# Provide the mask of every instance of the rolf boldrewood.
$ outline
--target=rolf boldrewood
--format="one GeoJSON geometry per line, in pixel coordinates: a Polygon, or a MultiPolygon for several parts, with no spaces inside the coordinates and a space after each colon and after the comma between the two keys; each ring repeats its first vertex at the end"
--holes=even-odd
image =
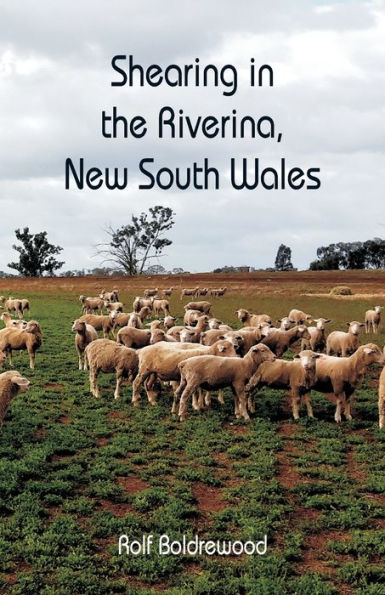
{"type": "MultiPolygon", "coordinates": [[[[235,190],[253,190],[259,187],[269,190],[282,190],[289,188],[296,190],[304,189],[315,190],[320,188],[321,182],[319,177],[320,169],[312,167],[306,170],[300,167],[288,167],[285,158],[281,158],[277,167],[267,166],[260,162],[260,158],[231,158],[229,170],[230,183],[235,190]]],[[[191,166],[181,167],[158,167],[153,158],[143,158],[139,164],[139,171],[142,176],[138,185],[138,189],[149,190],[155,188],[166,190],[173,188],[184,190],[191,189],[203,190],[212,189],[217,190],[221,187],[219,170],[215,167],[210,165],[208,158],[203,158],[202,163],[194,162],[191,166]]],[[[110,190],[125,190],[130,183],[130,173],[127,167],[120,168],[116,167],[111,168],[85,167],[84,158],[80,158],[78,166],[68,157],[65,163],[65,188],[69,189],[74,186],[81,190],[85,188],[96,190],[105,187],[110,190]]]]}
{"type": "Polygon", "coordinates": [[[171,540],[167,533],[156,538],[157,543],[154,544],[154,534],[143,535],[141,539],[134,540],[130,540],[128,536],[124,534],[119,537],[118,547],[120,556],[122,554],[137,556],[138,555],[150,555],[155,549],[159,555],[206,555],[210,556],[215,555],[225,556],[244,555],[265,555],[267,551],[267,534],[260,541],[220,540],[200,540],[197,534],[191,539],[184,535],[181,540],[171,540]]]}

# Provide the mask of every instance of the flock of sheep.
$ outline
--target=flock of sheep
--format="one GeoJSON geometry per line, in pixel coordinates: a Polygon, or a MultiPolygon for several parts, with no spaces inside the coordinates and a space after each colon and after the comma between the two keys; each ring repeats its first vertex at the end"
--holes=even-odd
{"type": "MultiPolygon", "coordinates": [[[[331,396],[336,403],[335,421],[341,423],[341,413],[351,421],[351,397],[371,364],[385,365],[385,354],[374,342],[359,346],[359,331],[364,325],[367,333],[378,333],[382,308],[378,306],[365,313],[365,323],[353,321],[347,323],[347,331],[335,331],[326,336],[326,325],[332,321],[325,318],[315,318],[295,308],[275,325],[268,314],[253,314],[242,308],[234,312],[244,327],[236,330],[211,315],[212,304],[208,301],[199,300],[186,303],[183,324],[176,324],[176,317],[171,316],[169,298],[174,288],[164,289],[162,295],[156,288],[145,290],[143,296],[134,299],[132,312],[125,313],[117,290],[102,293],[97,297],[80,296],[82,314],[73,324],[79,370],[89,370],[90,390],[95,397],[99,397],[98,376],[100,372],[116,374],[115,399],[119,398],[122,381],[128,379],[132,384],[132,403],[138,405],[143,387],[150,403],[154,406],[164,385],[170,383],[173,393],[172,412],[182,420],[186,418],[190,397],[195,410],[210,406],[213,391],[217,393],[218,402],[223,403],[223,389],[227,387],[233,392],[235,416],[248,421],[250,412],[255,412],[255,396],[264,386],[290,391],[293,417],[298,420],[301,400],[306,404],[308,417],[313,417],[310,391],[315,390],[331,396]],[[295,343],[300,343],[300,350],[292,361],[281,359],[285,352],[295,343]]],[[[28,300],[0,297],[4,312],[1,317],[6,327],[0,331],[0,364],[8,358],[12,366],[12,350],[26,349],[28,353],[32,370],[35,365],[35,355],[42,342],[42,333],[38,321],[22,321],[24,313],[30,309],[28,300]]],[[[16,371],[0,373],[0,423],[4,417],[13,396],[27,389],[30,383],[16,371]]],[[[181,290],[181,300],[186,296],[197,298],[208,296],[219,298],[225,294],[227,288],[209,289],[196,287],[181,290]]],[[[385,367],[379,381],[379,414],[380,428],[385,426],[385,367]]]]}

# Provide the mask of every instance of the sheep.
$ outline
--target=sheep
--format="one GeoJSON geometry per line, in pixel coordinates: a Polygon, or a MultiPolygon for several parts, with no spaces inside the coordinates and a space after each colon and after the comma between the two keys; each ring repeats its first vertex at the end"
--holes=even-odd
{"type": "Polygon", "coordinates": [[[382,306],[376,306],[372,309],[365,312],[365,326],[366,334],[370,333],[370,328],[372,328],[372,333],[377,334],[381,318],[381,314],[382,306]]]}
{"type": "Polygon", "coordinates": [[[278,321],[276,321],[280,323],[280,330],[289,330],[291,327],[292,329],[293,324],[290,320],[289,317],[283,317],[282,319],[278,319],[278,321]]]}
{"type": "MultiPolygon", "coordinates": [[[[316,361],[322,355],[309,350],[302,350],[299,354],[294,356],[294,361],[289,361],[278,359],[272,362],[265,362],[261,364],[256,372],[249,381],[246,387],[246,391],[249,395],[248,400],[248,407],[250,412],[255,412],[254,402],[252,396],[253,390],[258,390],[265,386],[275,389],[290,389],[291,394],[292,410],[293,416],[295,420],[299,420],[299,406],[302,395],[308,395],[309,391],[315,383],[316,379],[316,361]]],[[[313,417],[313,412],[309,400],[306,403],[309,417],[313,417]]]]}
{"type": "Polygon", "coordinates": [[[25,328],[28,323],[24,320],[20,320],[12,319],[10,314],[8,312],[4,312],[0,317],[3,321],[5,325],[5,327],[10,328],[26,329],[25,328]]]}
{"type": "Polygon", "coordinates": [[[170,343],[177,343],[177,340],[171,336],[167,335],[164,330],[157,328],[151,330],[151,332],[150,345],[163,341],[170,343]]]}
{"type": "Polygon", "coordinates": [[[383,429],[385,425],[385,366],[380,374],[378,392],[378,400],[379,420],[379,429],[383,429]]]}
{"type": "Polygon", "coordinates": [[[175,287],[169,287],[171,288],[163,289],[162,292],[163,297],[170,297],[172,295],[174,288],[175,287]]]}
{"type": "Polygon", "coordinates": [[[265,323],[271,324],[273,319],[268,315],[263,314],[255,315],[257,314],[252,314],[247,310],[242,308],[236,311],[238,318],[245,326],[257,326],[261,323],[265,323]]]}
{"type": "Polygon", "coordinates": [[[304,312],[297,309],[292,309],[289,313],[288,317],[291,323],[296,324],[302,325],[306,323],[306,321],[311,320],[313,317],[309,314],[304,313],[304,312]]]}
{"type": "Polygon", "coordinates": [[[337,404],[334,418],[337,423],[341,423],[341,410],[344,409],[344,414],[347,420],[351,420],[351,398],[355,390],[361,381],[369,366],[375,363],[385,365],[385,356],[379,347],[372,343],[360,346],[350,357],[339,357],[323,355],[317,361],[316,372],[317,380],[312,389],[329,395],[333,394],[337,404]]]}
{"type": "Polygon", "coordinates": [[[28,299],[21,299],[21,311],[23,316],[25,312],[27,309],[29,313],[30,309],[30,303],[28,299]]]}
{"type": "Polygon", "coordinates": [[[111,292],[107,292],[103,289],[99,296],[102,299],[109,302],[118,302],[119,300],[119,296],[118,289],[114,288],[111,292]]]}
{"type": "MultiPolygon", "coordinates": [[[[143,348],[139,353],[139,366],[138,373],[133,383],[132,404],[137,407],[140,397],[140,386],[149,378],[151,382],[155,377],[164,382],[179,380],[179,372],[178,363],[183,360],[197,355],[208,354],[218,356],[236,356],[236,352],[231,342],[222,340],[209,347],[205,346],[186,343],[172,343],[160,342],[143,348]]],[[[150,384],[147,381],[146,388],[147,396],[149,401],[152,405],[156,404],[157,393],[150,388],[150,384]]],[[[174,400],[172,409],[172,413],[176,412],[177,403],[174,394],[174,400]]]]}
{"type": "Polygon", "coordinates": [[[267,335],[261,341],[262,344],[268,345],[273,352],[279,357],[283,355],[293,343],[300,339],[310,339],[310,334],[305,326],[301,325],[297,325],[287,331],[283,331],[279,329],[274,329],[270,328],[267,335]]]}
{"type": "MultiPolygon", "coordinates": [[[[203,331],[205,331],[208,325],[208,320],[209,320],[207,315],[201,315],[197,320],[196,326],[194,327],[187,328],[188,331],[192,331],[194,338],[194,342],[199,342],[200,336],[203,331]]],[[[170,328],[167,332],[167,335],[172,336],[179,341],[181,331],[186,330],[186,327],[179,325],[170,328]]]]}
{"type": "Polygon", "coordinates": [[[327,355],[335,355],[345,357],[349,356],[357,350],[359,344],[359,340],[358,338],[360,327],[366,326],[364,324],[356,321],[349,322],[351,323],[346,323],[348,327],[348,332],[338,331],[334,331],[327,336],[326,351],[327,355]]]}
{"type": "Polygon", "coordinates": [[[312,326],[306,327],[310,335],[310,340],[302,339],[301,346],[301,350],[309,349],[315,352],[323,352],[326,346],[325,325],[333,321],[329,319],[319,318],[314,320],[317,326],[312,326]]]}
{"type": "Polygon", "coordinates": [[[0,331],[0,351],[2,351],[8,355],[10,364],[12,367],[12,350],[22,350],[26,349],[29,355],[29,364],[31,369],[35,369],[35,362],[36,352],[40,347],[42,343],[42,332],[38,322],[32,320],[27,323],[25,329],[9,328],[5,328],[0,331]]]}
{"type": "Polygon", "coordinates": [[[157,316],[161,314],[162,311],[165,317],[166,316],[170,315],[170,308],[169,301],[165,299],[155,299],[153,303],[153,307],[154,315],[157,316]]]}
{"type": "Polygon", "coordinates": [[[30,385],[30,381],[24,377],[17,371],[7,371],[0,374],[0,427],[2,427],[6,414],[12,399],[18,394],[27,391],[30,385]]]}
{"type": "Polygon", "coordinates": [[[167,330],[171,328],[175,325],[176,319],[175,317],[171,316],[166,316],[163,321],[164,328],[167,330]]]}
{"type": "Polygon", "coordinates": [[[107,338],[113,330],[116,314],[117,313],[113,312],[109,315],[104,315],[86,314],[80,317],[77,321],[84,322],[92,326],[93,326],[96,331],[103,331],[103,337],[107,338]]]}
{"type": "Polygon", "coordinates": [[[207,288],[198,288],[196,292],[194,297],[203,297],[207,295],[209,291],[209,289],[207,288]]]}
{"type": "Polygon", "coordinates": [[[117,338],[117,343],[120,344],[127,346],[125,347],[140,348],[146,346],[150,344],[151,334],[151,330],[140,329],[133,327],[129,326],[125,326],[118,331],[117,338]]]}
{"type": "Polygon", "coordinates": [[[175,394],[176,399],[180,399],[179,411],[178,415],[181,421],[185,420],[189,396],[199,387],[208,390],[220,389],[230,386],[234,395],[235,405],[235,414],[237,418],[241,417],[246,420],[250,419],[246,408],[245,385],[263,361],[274,361],[276,357],[266,345],[256,345],[251,348],[244,358],[230,357],[220,359],[211,355],[196,356],[180,362],[178,366],[181,379],[175,394]]]}
{"type": "Polygon", "coordinates": [[[21,319],[23,315],[22,308],[22,304],[21,300],[12,298],[7,298],[3,296],[0,296],[0,301],[3,305],[2,307],[7,310],[8,314],[14,311],[18,316],[21,319]]]}
{"type": "Polygon", "coordinates": [[[198,318],[202,316],[202,312],[199,310],[192,310],[188,309],[190,310],[186,310],[183,321],[185,325],[193,325],[197,323],[198,318]]]}
{"type": "Polygon", "coordinates": [[[145,289],[143,293],[144,297],[146,298],[156,296],[158,293],[158,288],[153,288],[155,289],[145,289]]]}
{"type": "Polygon", "coordinates": [[[186,296],[195,296],[199,290],[199,287],[194,287],[196,288],[188,288],[182,289],[180,298],[181,300],[186,296]]]}
{"type": "Polygon", "coordinates": [[[146,325],[149,326],[151,332],[153,332],[155,330],[162,330],[162,321],[160,320],[152,320],[151,322],[146,325]]]}
{"type": "Polygon", "coordinates": [[[105,303],[103,299],[99,297],[85,297],[84,295],[80,295],[79,300],[82,304],[82,310],[83,314],[90,314],[94,311],[98,311],[101,315],[105,303]]]}
{"type": "Polygon", "coordinates": [[[198,301],[196,302],[190,302],[184,306],[185,311],[188,310],[198,310],[207,315],[209,315],[211,307],[211,303],[207,301],[198,301]]]}
{"type": "MultiPolygon", "coordinates": [[[[199,343],[200,336],[196,334],[197,333],[193,330],[188,328],[184,328],[179,332],[179,337],[175,339],[178,343],[178,339],[180,343],[199,343]]],[[[174,338],[172,335],[166,335],[169,337],[174,338]]]]}
{"type": "Polygon", "coordinates": [[[72,331],[76,331],[75,340],[75,346],[78,356],[78,370],[83,370],[81,369],[87,370],[87,362],[85,356],[83,361],[84,352],[87,345],[93,341],[98,339],[98,334],[94,327],[88,324],[83,321],[75,320],[72,326],[72,331]]]}
{"type": "Polygon", "coordinates": [[[128,321],[127,326],[138,329],[142,329],[143,328],[143,324],[141,319],[138,313],[134,312],[130,314],[128,321]]]}
{"type": "Polygon", "coordinates": [[[121,302],[112,302],[104,301],[104,306],[108,312],[118,312],[122,313],[124,309],[123,303],[121,302]]]}
{"type": "Polygon", "coordinates": [[[85,354],[89,369],[90,391],[96,397],[100,398],[100,390],[97,381],[97,377],[100,371],[107,373],[116,372],[116,385],[114,395],[114,400],[119,398],[121,381],[125,378],[131,380],[135,377],[138,369],[138,356],[135,350],[118,344],[113,341],[106,339],[97,339],[89,344],[85,350],[85,354]]]}
{"type": "Polygon", "coordinates": [[[210,291],[210,295],[213,297],[222,297],[226,292],[227,291],[227,287],[222,287],[220,288],[212,288],[210,291]]]}
{"type": "Polygon", "coordinates": [[[150,312],[152,312],[153,306],[154,298],[150,298],[148,299],[137,296],[134,301],[133,304],[133,310],[134,312],[138,312],[142,309],[141,308],[145,307],[149,308],[150,312]]]}

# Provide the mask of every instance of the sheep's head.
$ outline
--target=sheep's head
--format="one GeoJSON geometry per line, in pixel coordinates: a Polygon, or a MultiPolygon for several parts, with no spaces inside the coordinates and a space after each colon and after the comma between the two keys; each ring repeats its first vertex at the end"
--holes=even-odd
{"type": "Polygon", "coordinates": [[[237,314],[238,318],[242,323],[249,319],[249,313],[247,310],[243,309],[240,309],[235,312],[237,314]]]}
{"type": "Polygon", "coordinates": [[[223,324],[220,320],[215,318],[211,318],[209,321],[209,328],[212,329],[218,329],[221,324],[223,324]]]}
{"type": "Polygon", "coordinates": [[[354,335],[358,335],[361,327],[366,326],[364,325],[366,324],[355,321],[353,321],[349,323],[346,323],[349,328],[348,327],[348,332],[354,335]]]}
{"type": "Polygon", "coordinates": [[[15,393],[20,393],[25,392],[29,389],[30,383],[30,381],[26,378],[22,376],[17,372],[12,372],[13,375],[12,375],[10,379],[14,388],[16,389],[15,393]]]}
{"type": "Polygon", "coordinates": [[[376,344],[372,343],[367,344],[359,347],[356,353],[362,359],[366,366],[376,363],[376,364],[385,365],[385,354],[376,344]]]}
{"type": "Polygon", "coordinates": [[[72,331],[79,332],[84,332],[86,327],[86,323],[84,321],[76,320],[75,320],[72,326],[72,331]]]}
{"type": "Polygon", "coordinates": [[[249,353],[251,353],[254,361],[260,363],[267,361],[271,362],[277,360],[276,356],[270,349],[267,345],[262,344],[258,344],[250,348],[249,353]]]}
{"type": "Polygon", "coordinates": [[[320,330],[325,330],[325,326],[328,322],[329,323],[333,321],[330,319],[319,318],[317,319],[313,319],[316,324],[316,328],[320,330]]]}
{"type": "MultiPolygon", "coordinates": [[[[85,300],[85,296],[84,295],[80,295],[79,297],[79,301],[83,302],[85,300]]],[[[0,301],[2,301],[2,299],[0,296],[0,301]]]]}
{"type": "Polygon", "coordinates": [[[291,328],[292,324],[288,317],[283,317],[285,318],[279,319],[276,321],[280,323],[280,329],[283,330],[288,330],[291,328]]]}
{"type": "Polygon", "coordinates": [[[37,334],[41,334],[41,330],[40,326],[38,322],[33,320],[28,322],[25,328],[25,331],[29,333],[37,335],[37,334]]]}
{"type": "Polygon", "coordinates": [[[218,356],[233,357],[237,357],[237,353],[234,345],[231,341],[222,339],[220,339],[214,344],[215,346],[215,352],[218,356]]]}
{"type": "Polygon", "coordinates": [[[234,345],[235,351],[236,351],[238,355],[244,345],[244,339],[242,335],[238,334],[233,335],[225,334],[223,339],[229,340],[234,345]]]}
{"type": "Polygon", "coordinates": [[[156,328],[151,333],[150,343],[151,345],[162,341],[165,341],[165,333],[162,329],[156,328]]]}
{"type": "Polygon", "coordinates": [[[295,359],[300,359],[300,362],[302,366],[305,370],[315,370],[316,366],[316,360],[321,357],[321,354],[313,352],[314,351],[308,350],[304,350],[294,356],[295,359]]]}
{"type": "Polygon", "coordinates": [[[374,308],[375,312],[379,314],[381,311],[383,307],[379,306],[375,306],[374,308]]]}
{"type": "Polygon", "coordinates": [[[299,325],[297,329],[297,336],[303,339],[310,339],[311,337],[309,332],[306,326],[302,325],[299,325]]]}
{"type": "Polygon", "coordinates": [[[0,351],[0,368],[3,368],[7,358],[7,354],[3,351],[0,351]]]}
{"type": "Polygon", "coordinates": [[[188,329],[183,329],[180,333],[180,342],[183,343],[187,343],[192,342],[193,339],[195,335],[195,332],[188,329]]]}

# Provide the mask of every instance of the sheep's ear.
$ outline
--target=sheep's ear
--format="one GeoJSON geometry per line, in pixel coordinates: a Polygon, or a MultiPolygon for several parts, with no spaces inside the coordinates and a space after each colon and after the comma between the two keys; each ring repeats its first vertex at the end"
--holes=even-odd
{"type": "Polygon", "coordinates": [[[364,327],[366,325],[363,323],[359,323],[360,328],[361,327],[364,327]]]}
{"type": "Polygon", "coordinates": [[[330,323],[333,321],[331,319],[327,319],[324,321],[326,325],[326,323],[330,323]]]}
{"type": "Polygon", "coordinates": [[[349,322],[348,322],[345,324],[349,327],[351,323],[349,322]]]}
{"type": "Polygon", "coordinates": [[[294,357],[294,359],[300,359],[300,358],[299,354],[295,354],[294,357]]]}
{"type": "Polygon", "coordinates": [[[224,345],[220,345],[218,349],[221,353],[222,352],[225,351],[225,347],[224,345]]]}
{"type": "Polygon", "coordinates": [[[314,353],[313,357],[316,359],[318,359],[318,358],[322,357],[323,354],[318,353],[314,353]]]}
{"type": "Polygon", "coordinates": [[[364,351],[366,354],[370,354],[375,353],[375,350],[371,348],[367,347],[366,348],[365,346],[364,351]]]}
{"type": "Polygon", "coordinates": [[[12,383],[16,384],[19,386],[27,386],[31,383],[30,382],[27,378],[19,376],[13,376],[11,379],[12,383]]]}
{"type": "Polygon", "coordinates": [[[218,340],[225,340],[225,336],[224,335],[220,335],[222,336],[219,336],[218,340]]]}
{"type": "Polygon", "coordinates": [[[282,322],[282,319],[277,319],[277,322],[282,322]]]}

